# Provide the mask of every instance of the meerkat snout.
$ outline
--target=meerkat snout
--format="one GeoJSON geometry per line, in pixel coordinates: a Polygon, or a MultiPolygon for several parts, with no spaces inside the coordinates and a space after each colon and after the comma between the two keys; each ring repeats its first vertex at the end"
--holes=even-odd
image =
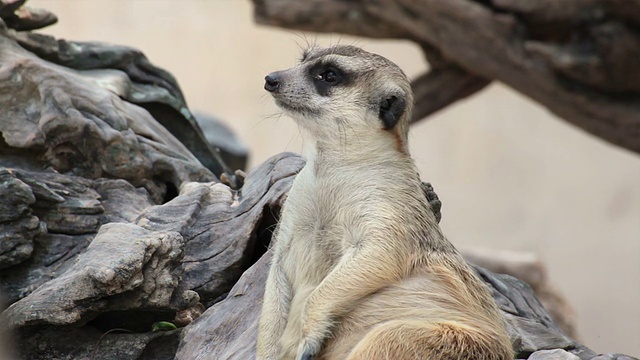
{"type": "Polygon", "coordinates": [[[265,83],[264,88],[266,91],[273,92],[277,91],[279,89],[281,80],[279,75],[276,71],[265,76],[265,83]]]}

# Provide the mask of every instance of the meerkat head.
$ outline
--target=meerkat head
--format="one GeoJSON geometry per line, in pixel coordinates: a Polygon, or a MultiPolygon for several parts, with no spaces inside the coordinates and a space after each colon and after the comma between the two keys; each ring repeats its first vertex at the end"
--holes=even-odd
{"type": "Polygon", "coordinates": [[[289,69],[274,72],[266,76],[264,88],[272,94],[278,106],[313,136],[320,141],[342,141],[351,134],[359,138],[374,134],[391,139],[396,142],[399,149],[405,152],[407,131],[413,103],[413,97],[409,81],[399,67],[385,58],[353,46],[340,45],[327,48],[312,47],[305,51],[299,64],[289,69]]]}

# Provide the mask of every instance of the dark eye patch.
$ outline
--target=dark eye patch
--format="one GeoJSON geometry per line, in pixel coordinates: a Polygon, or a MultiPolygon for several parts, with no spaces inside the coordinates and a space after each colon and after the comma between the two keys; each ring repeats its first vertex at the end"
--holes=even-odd
{"type": "Polygon", "coordinates": [[[349,74],[343,71],[332,63],[319,61],[310,68],[309,71],[312,81],[318,93],[322,96],[329,96],[331,88],[349,83],[350,82],[350,78],[349,74]]]}

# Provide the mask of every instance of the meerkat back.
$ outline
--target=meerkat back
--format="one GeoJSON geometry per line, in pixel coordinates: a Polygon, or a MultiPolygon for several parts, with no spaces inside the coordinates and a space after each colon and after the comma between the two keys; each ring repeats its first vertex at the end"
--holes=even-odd
{"type": "Polygon", "coordinates": [[[258,335],[258,359],[459,359],[498,360],[513,359],[513,352],[504,321],[487,288],[443,235],[420,186],[421,182],[407,146],[407,134],[413,99],[409,81],[401,70],[387,59],[352,46],[335,46],[330,48],[312,48],[305,52],[301,63],[290,69],[272,73],[266,77],[265,89],[272,94],[278,106],[299,124],[305,144],[304,153],[307,163],[295,180],[284,207],[273,247],[274,254],[266,287],[258,335]]]}

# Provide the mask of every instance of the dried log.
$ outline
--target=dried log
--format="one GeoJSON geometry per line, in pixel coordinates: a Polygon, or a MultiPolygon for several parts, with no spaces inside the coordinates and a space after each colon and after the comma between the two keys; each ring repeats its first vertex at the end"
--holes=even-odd
{"type": "Polygon", "coordinates": [[[12,28],[19,30],[30,30],[39,29],[48,26],[57,22],[57,17],[52,13],[43,9],[35,9],[23,5],[27,0],[0,0],[0,17],[12,28]]]}
{"type": "Polygon", "coordinates": [[[57,40],[50,36],[36,33],[7,31],[6,35],[11,38],[20,46],[43,59],[79,71],[86,79],[98,84],[118,96],[149,111],[156,121],[171,132],[203,165],[218,177],[225,173],[229,176],[233,175],[212,145],[207,140],[193,115],[186,105],[183,95],[176,81],[171,74],[151,64],[139,50],[123,46],[110,45],[102,43],[80,42],[57,40]]]}
{"type": "Polygon", "coordinates": [[[38,234],[43,232],[39,225],[38,219],[29,213],[29,206],[35,202],[35,198],[29,186],[15,177],[16,176],[6,169],[0,169],[0,194],[4,194],[2,203],[0,206],[0,238],[3,240],[0,243],[0,269],[9,267],[17,264],[29,258],[33,251],[33,238],[38,234]]]}
{"type": "MultiPolygon", "coordinates": [[[[46,171],[36,172],[13,168],[0,170],[0,173],[10,173],[19,181],[26,185],[26,190],[33,198],[33,202],[28,202],[28,208],[22,211],[23,217],[35,219],[38,230],[29,237],[33,250],[29,257],[25,257],[12,264],[0,280],[0,286],[4,300],[12,303],[28,295],[36,288],[67,270],[74,261],[76,256],[85,249],[102,224],[113,222],[131,222],[145,208],[154,204],[148,193],[144,188],[136,188],[124,180],[97,179],[92,181],[84,178],[60,174],[50,170],[46,171]]],[[[10,198],[12,193],[11,189],[0,186],[0,197],[10,198]]],[[[21,210],[13,210],[12,214],[18,214],[21,210]]],[[[2,222],[2,227],[12,223],[2,222]]]]}
{"type": "MultiPolygon", "coordinates": [[[[180,195],[162,206],[153,206],[145,191],[135,188],[124,181],[100,180],[94,181],[52,173],[29,173],[22,170],[13,170],[29,182],[50,187],[54,193],[64,193],[63,199],[52,205],[42,198],[28,199],[29,212],[24,206],[16,207],[16,214],[26,214],[45,225],[48,232],[41,234],[36,243],[36,255],[22,266],[11,268],[1,282],[3,293],[11,302],[21,299],[6,311],[12,324],[22,326],[31,322],[60,323],[63,310],[56,309],[52,316],[43,310],[37,312],[35,319],[20,319],[20,314],[27,315],[24,309],[46,307],[51,313],[55,301],[65,304],[75,298],[74,303],[83,303],[83,313],[70,318],[69,324],[85,323],[96,313],[119,310],[126,306],[142,307],[132,299],[126,298],[127,305],[115,304],[113,308],[96,308],[88,305],[88,299],[104,307],[104,298],[115,296],[121,289],[132,290],[131,281],[151,292],[154,286],[142,284],[139,278],[111,279],[107,275],[112,273],[139,274],[153,256],[162,256],[153,260],[154,268],[146,277],[168,279],[173,276],[181,277],[180,285],[176,284],[164,292],[183,294],[194,289],[201,295],[195,300],[210,304],[228,291],[246,268],[265,251],[270,234],[266,228],[272,226],[294,174],[298,172],[304,163],[300,158],[291,154],[283,154],[275,157],[248,175],[242,191],[237,193],[220,183],[189,183],[182,187],[180,195]],[[61,300],[49,299],[51,291],[64,287],[70,293],[58,293],[61,300]],[[159,273],[165,268],[156,268],[162,261],[173,267],[164,276],[159,273]],[[104,288],[106,282],[115,287],[119,283],[120,288],[104,288]],[[94,289],[83,283],[81,279],[95,285],[94,289]],[[69,282],[74,285],[60,285],[59,281],[69,282]],[[111,226],[118,222],[132,225],[111,226]],[[48,176],[50,181],[36,180],[48,176]],[[101,232],[91,241],[99,227],[101,232]],[[86,269],[102,269],[88,273],[86,269]],[[75,258],[79,256],[82,260],[76,264],[75,258]],[[179,260],[180,266],[171,265],[179,260]]],[[[166,311],[181,310],[194,305],[190,300],[171,307],[166,301],[161,307],[166,311]]],[[[31,194],[29,187],[24,185],[26,194],[31,194]]]]}
{"type": "MultiPolygon", "coordinates": [[[[172,319],[176,311],[188,308],[198,301],[210,304],[228,291],[245,269],[265,252],[279,208],[295,174],[305,164],[297,155],[283,154],[275,157],[247,176],[243,189],[238,193],[219,183],[189,183],[184,185],[179,196],[164,205],[153,206],[147,195],[146,202],[125,191],[117,191],[122,188],[147,193],[120,180],[91,180],[76,178],[64,181],[64,174],[48,174],[61,183],[52,189],[52,194],[63,193],[69,197],[54,204],[88,203],[82,199],[76,200],[71,196],[87,193],[99,199],[91,205],[100,209],[97,213],[88,210],[84,216],[99,219],[89,223],[102,224],[99,234],[66,235],[46,233],[36,237],[34,256],[19,265],[11,267],[2,274],[2,293],[12,295],[13,304],[3,314],[9,326],[20,329],[22,354],[34,354],[30,341],[42,341],[55,348],[57,343],[50,338],[55,333],[50,326],[83,325],[104,330],[122,327],[142,332],[148,331],[154,321],[172,319]],[[97,196],[90,186],[97,187],[104,196],[97,196]],[[75,183],[75,190],[63,186],[75,183]],[[67,240],[65,250],[61,237],[67,240]],[[113,212],[119,202],[119,212],[113,212]]],[[[29,182],[44,188],[55,183],[34,180],[42,174],[13,170],[29,182]]],[[[47,211],[60,214],[58,209],[46,208],[47,202],[37,196],[30,209],[32,214],[41,205],[44,219],[47,211]]],[[[99,340],[94,336],[79,342],[71,353],[85,349],[99,340]]],[[[106,346],[100,358],[114,358],[120,349],[106,346]]],[[[139,334],[112,334],[109,338],[140,338],[139,334]]],[[[53,355],[63,350],[57,348],[47,350],[53,355]]],[[[140,352],[147,348],[146,344],[138,344],[140,352]]],[[[144,341],[152,341],[155,337],[143,336],[144,341]]],[[[23,206],[21,213],[30,214],[23,206]]],[[[73,212],[83,213],[82,207],[73,212]]]]}
{"type": "Polygon", "coordinates": [[[132,333],[123,329],[115,330],[105,336],[102,331],[91,327],[53,326],[41,326],[21,329],[15,333],[15,338],[21,339],[21,357],[15,359],[44,360],[70,359],[77,360],[173,360],[178,343],[180,330],[161,332],[132,333]]]}
{"type": "Polygon", "coordinates": [[[168,185],[177,189],[184,180],[212,181],[216,177],[204,168],[184,145],[177,140],[145,110],[123,100],[110,90],[118,84],[127,84],[126,76],[121,73],[108,70],[77,71],[56,66],[26,51],[7,35],[10,31],[0,29],[0,62],[3,66],[0,70],[0,103],[14,105],[5,107],[0,114],[0,130],[4,140],[0,142],[0,157],[31,164],[34,168],[50,166],[59,172],[73,174],[91,179],[103,177],[120,178],[147,189],[156,202],[162,202],[168,185]]]}
{"type": "Polygon", "coordinates": [[[431,70],[415,79],[411,83],[414,92],[415,104],[412,117],[412,123],[419,121],[432,114],[450,105],[455,102],[473,94],[485,88],[490,82],[490,81],[471,74],[453,63],[447,62],[446,64],[436,67],[432,66],[431,70]]]}
{"type": "Polygon", "coordinates": [[[209,308],[204,314],[181,333],[180,345],[176,354],[176,360],[187,359],[195,360],[216,359],[255,359],[259,315],[261,310],[265,285],[272,256],[272,252],[268,251],[263,257],[244,273],[237,283],[231,290],[225,300],[209,308]]]}
{"type": "Polygon", "coordinates": [[[184,238],[176,232],[153,232],[132,224],[112,223],[104,225],[83,254],[79,256],[75,264],[62,275],[45,283],[28,296],[11,305],[5,312],[8,325],[14,328],[43,324],[61,325],[84,324],[98,313],[110,311],[124,311],[134,309],[138,311],[183,309],[193,305],[199,301],[198,295],[193,291],[174,294],[181,272],[178,270],[183,253],[184,238]]]}
{"type": "Polygon", "coordinates": [[[243,187],[237,192],[220,183],[190,183],[183,186],[178,197],[165,205],[146,208],[134,223],[147,229],[157,231],[174,231],[179,233],[186,239],[181,286],[198,292],[206,306],[210,305],[219,297],[225,295],[245,270],[255,262],[265,251],[270,240],[271,232],[285,197],[294,177],[305,163],[301,158],[289,153],[285,153],[273,157],[256,169],[248,174],[243,187]]]}
{"type": "Polygon", "coordinates": [[[314,0],[302,2],[291,0],[254,0],[256,22],[305,31],[336,32],[378,38],[404,38],[417,42],[424,48],[436,49],[444,58],[480,78],[500,81],[538,102],[568,122],[615,145],[640,153],[640,76],[636,70],[640,51],[640,33],[637,29],[640,7],[638,0],[551,0],[530,2],[515,0],[478,1],[468,0],[434,1],[382,0],[373,2],[329,0],[314,0]]]}

